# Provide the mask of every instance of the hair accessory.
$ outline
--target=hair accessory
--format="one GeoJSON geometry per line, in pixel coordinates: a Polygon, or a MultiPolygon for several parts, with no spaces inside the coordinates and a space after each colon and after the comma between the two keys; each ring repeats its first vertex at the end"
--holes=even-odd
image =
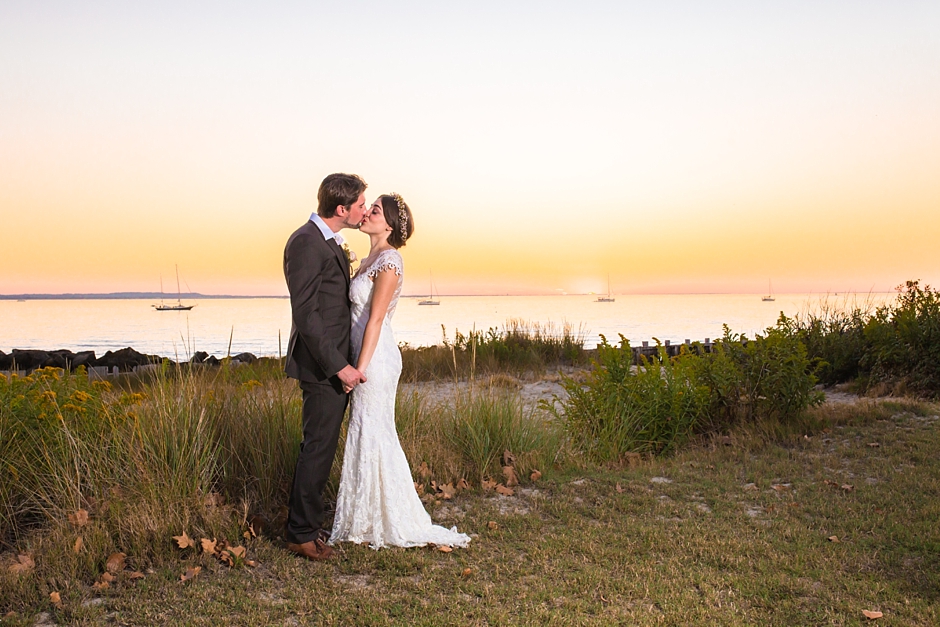
{"type": "Polygon", "coordinates": [[[405,204],[400,194],[394,192],[389,195],[396,201],[398,208],[399,226],[401,237],[403,241],[407,238],[407,228],[408,218],[405,204]]]}

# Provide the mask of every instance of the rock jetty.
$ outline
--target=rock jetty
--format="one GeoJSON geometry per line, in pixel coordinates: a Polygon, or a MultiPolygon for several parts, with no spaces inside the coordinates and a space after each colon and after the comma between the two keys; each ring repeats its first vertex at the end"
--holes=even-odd
{"type": "MultiPolygon", "coordinates": [[[[218,365],[224,361],[205,352],[196,352],[188,362],[176,362],[160,356],[141,353],[130,347],[108,352],[98,358],[94,351],[84,351],[74,352],[64,349],[50,351],[30,349],[26,350],[14,349],[8,354],[0,350],[0,371],[24,371],[28,373],[37,369],[47,367],[55,367],[73,371],[79,367],[92,368],[106,368],[108,372],[131,372],[142,366],[161,364],[167,362],[173,365],[192,364],[202,364],[212,366],[218,365]]],[[[231,357],[230,363],[247,364],[253,363],[259,359],[254,355],[246,352],[231,357]]]]}

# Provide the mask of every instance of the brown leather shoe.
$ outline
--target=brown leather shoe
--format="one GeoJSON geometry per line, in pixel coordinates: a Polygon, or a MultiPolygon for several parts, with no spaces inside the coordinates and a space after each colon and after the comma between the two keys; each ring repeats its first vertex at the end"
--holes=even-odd
{"type": "Polygon", "coordinates": [[[286,549],[300,556],[313,561],[329,560],[334,557],[335,553],[331,547],[327,546],[325,542],[319,538],[301,544],[289,543],[286,544],[286,549]]]}

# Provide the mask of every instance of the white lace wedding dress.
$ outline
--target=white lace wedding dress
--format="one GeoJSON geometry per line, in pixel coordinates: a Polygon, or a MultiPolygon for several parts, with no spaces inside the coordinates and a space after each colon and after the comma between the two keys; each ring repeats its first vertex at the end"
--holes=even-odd
{"type": "Polygon", "coordinates": [[[423,546],[430,543],[438,545],[465,546],[471,541],[468,535],[433,524],[416,492],[408,462],[401,447],[395,425],[395,401],[402,364],[400,351],[396,343],[390,323],[397,304],[402,284],[403,262],[399,253],[393,249],[381,252],[368,268],[362,268],[350,284],[352,311],[351,337],[354,358],[358,359],[366,324],[369,319],[374,277],[380,272],[394,272],[399,279],[387,312],[374,355],[365,373],[368,380],[353,390],[341,478],[330,544],[343,541],[367,543],[375,549],[388,545],[406,547],[423,546]]]}

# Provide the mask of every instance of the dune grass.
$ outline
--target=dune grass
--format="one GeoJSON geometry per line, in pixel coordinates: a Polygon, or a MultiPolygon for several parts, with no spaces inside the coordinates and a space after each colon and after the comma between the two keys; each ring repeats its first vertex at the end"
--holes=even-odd
{"type": "Polygon", "coordinates": [[[442,344],[426,347],[403,346],[403,362],[402,381],[416,381],[466,379],[479,375],[508,373],[516,375],[537,374],[562,365],[586,365],[589,361],[589,351],[584,348],[584,330],[580,328],[576,330],[567,322],[560,327],[510,318],[501,328],[491,328],[486,331],[474,330],[465,333],[455,329],[453,338],[449,338],[444,328],[442,344]]]}

